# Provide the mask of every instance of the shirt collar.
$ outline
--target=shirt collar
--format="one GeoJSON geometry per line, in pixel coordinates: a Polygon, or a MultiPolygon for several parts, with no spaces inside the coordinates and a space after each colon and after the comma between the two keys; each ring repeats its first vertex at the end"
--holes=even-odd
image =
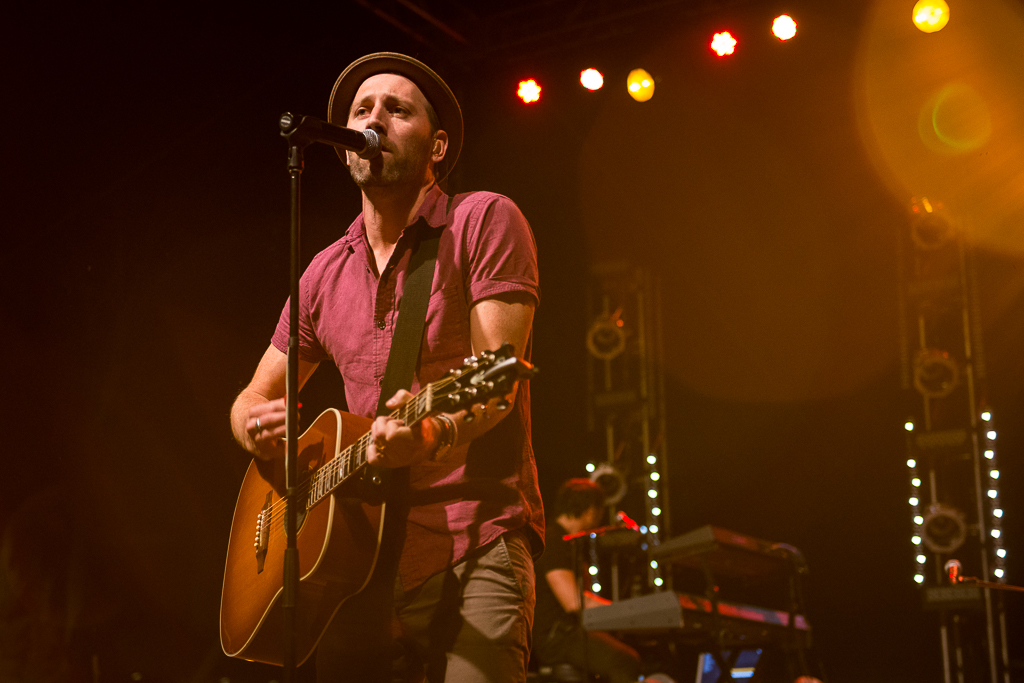
{"type": "MultiPolygon", "coordinates": [[[[447,196],[435,182],[428,190],[420,207],[415,215],[411,219],[407,227],[416,224],[422,217],[433,229],[445,226],[447,222],[447,196]]],[[[363,237],[365,230],[362,211],[349,227],[345,235],[340,241],[345,246],[350,246],[363,237]]]]}

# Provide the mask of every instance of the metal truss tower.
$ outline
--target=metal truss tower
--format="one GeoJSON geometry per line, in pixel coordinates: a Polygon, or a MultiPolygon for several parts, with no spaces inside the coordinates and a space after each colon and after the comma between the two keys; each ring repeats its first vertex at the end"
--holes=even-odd
{"type": "MultiPolygon", "coordinates": [[[[665,442],[665,410],[659,285],[654,277],[644,269],[622,264],[604,264],[593,268],[588,294],[588,312],[591,322],[586,339],[587,352],[588,428],[592,436],[590,475],[605,491],[612,519],[619,509],[638,521],[646,549],[670,537],[667,485],[669,475],[665,442]]],[[[646,586],[638,586],[642,590],[656,590],[667,586],[668,578],[656,561],[648,561],[646,569],[646,586]]],[[[617,599],[619,590],[617,568],[613,567],[612,599],[617,599]]]]}
{"type": "Polygon", "coordinates": [[[994,415],[985,398],[985,369],[974,262],[966,225],[926,198],[914,198],[910,218],[900,238],[900,287],[902,382],[909,404],[905,425],[916,582],[921,586],[924,608],[939,613],[945,681],[1009,683],[1007,636],[1002,592],[966,583],[950,583],[950,567],[982,581],[1005,583],[1005,552],[1002,530],[1003,509],[1000,492],[994,415]]]}

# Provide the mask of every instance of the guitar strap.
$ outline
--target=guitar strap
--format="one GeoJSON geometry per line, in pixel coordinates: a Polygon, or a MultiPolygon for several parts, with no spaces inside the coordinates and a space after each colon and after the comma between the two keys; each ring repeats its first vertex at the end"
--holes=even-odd
{"type": "MultiPolygon", "coordinates": [[[[376,412],[377,416],[389,414],[390,410],[385,404],[399,389],[410,389],[421,347],[430,291],[435,270],[440,236],[450,220],[453,197],[448,197],[446,212],[446,226],[432,228],[422,216],[413,227],[416,242],[408,267],[397,319],[376,412]]],[[[395,489],[403,488],[398,481],[393,481],[397,473],[387,468],[367,467],[367,474],[371,481],[380,481],[385,484],[386,495],[389,499],[401,493],[395,489]]],[[[407,472],[402,472],[398,479],[407,479],[407,472]]]]}

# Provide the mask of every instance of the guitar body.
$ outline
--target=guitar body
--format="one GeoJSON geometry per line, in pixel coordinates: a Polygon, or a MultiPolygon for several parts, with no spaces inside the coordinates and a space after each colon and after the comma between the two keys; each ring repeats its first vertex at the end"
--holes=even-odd
{"type": "MultiPolygon", "coordinates": [[[[283,571],[286,540],[284,527],[285,505],[280,493],[284,491],[283,463],[278,463],[274,472],[268,463],[254,459],[246,474],[237,500],[229,540],[221,600],[220,631],[222,649],[228,656],[281,665],[283,634],[283,571]]],[[[300,581],[295,619],[296,662],[302,663],[310,656],[339,606],[365,586],[375,566],[383,526],[384,505],[371,505],[357,496],[358,478],[343,484],[307,511],[304,498],[299,503],[299,526],[297,536],[300,581]]],[[[321,414],[298,440],[298,476],[300,483],[368,431],[373,420],[330,409],[321,414]]]]}

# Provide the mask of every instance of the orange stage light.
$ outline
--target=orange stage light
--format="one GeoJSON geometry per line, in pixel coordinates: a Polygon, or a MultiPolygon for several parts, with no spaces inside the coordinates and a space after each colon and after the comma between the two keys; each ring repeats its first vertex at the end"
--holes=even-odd
{"type": "Polygon", "coordinates": [[[711,49],[720,57],[733,54],[737,43],[736,39],[728,32],[726,31],[714,34],[713,39],[710,45],[711,49]]]}
{"type": "Polygon", "coordinates": [[[772,33],[779,39],[785,41],[795,36],[797,23],[789,16],[784,14],[775,18],[772,28],[772,33]]]}
{"type": "Polygon", "coordinates": [[[645,102],[651,99],[653,96],[655,86],[653,77],[648,72],[643,69],[634,69],[629,74],[627,78],[627,89],[631,97],[639,102],[645,102]]]}
{"type": "Polygon", "coordinates": [[[533,79],[519,81],[517,95],[523,102],[528,104],[533,103],[539,100],[541,95],[541,86],[533,79]]]}
{"type": "Polygon", "coordinates": [[[604,81],[603,75],[596,69],[590,68],[581,72],[580,79],[581,84],[587,89],[593,91],[600,89],[603,85],[604,81]]]}
{"type": "Polygon", "coordinates": [[[949,8],[947,3],[943,0],[919,0],[914,7],[913,12],[913,23],[922,31],[928,33],[939,31],[947,24],[949,17],[949,8]]]}

